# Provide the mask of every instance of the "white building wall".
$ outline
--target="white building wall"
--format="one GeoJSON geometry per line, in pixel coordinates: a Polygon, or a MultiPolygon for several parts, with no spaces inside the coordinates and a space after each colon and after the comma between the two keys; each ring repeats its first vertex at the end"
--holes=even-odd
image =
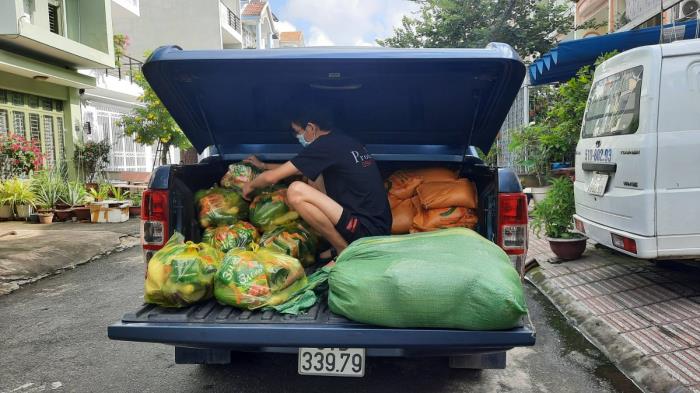
{"type": "MultiPolygon", "coordinates": [[[[222,45],[219,0],[146,0],[140,2],[140,17],[126,12],[113,15],[113,29],[115,34],[127,34],[131,41],[126,53],[133,57],[144,61],[146,52],[150,52],[160,46],[167,45],[177,45],[187,50],[196,49],[221,49],[222,45]]],[[[225,4],[229,5],[234,2],[226,0],[225,4]]]]}

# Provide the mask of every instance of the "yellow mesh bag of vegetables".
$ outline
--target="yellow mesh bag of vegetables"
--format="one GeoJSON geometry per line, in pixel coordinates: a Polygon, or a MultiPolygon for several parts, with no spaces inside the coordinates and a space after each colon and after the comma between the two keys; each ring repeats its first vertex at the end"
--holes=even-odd
{"type": "Polygon", "coordinates": [[[264,234],[260,241],[260,246],[275,251],[284,253],[300,260],[303,266],[309,266],[315,264],[315,257],[318,241],[317,236],[306,227],[303,223],[298,222],[294,222],[276,228],[264,234]]]}
{"type": "Polygon", "coordinates": [[[234,248],[250,248],[253,243],[259,241],[260,236],[256,228],[248,222],[244,221],[238,221],[237,223],[227,226],[221,226],[214,228],[207,228],[203,236],[202,241],[220,250],[225,253],[234,248]]]}
{"type": "Polygon", "coordinates": [[[299,219],[299,214],[288,206],[286,202],[286,189],[281,189],[271,192],[263,193],[255,197],[250,205],[250,221],[257,227],[261,229],[265,232],[272,230],[279,226],[284,225],[299,219]]]}
{"type": "Polygon", "coordinates": [[[233,249],[226,254],[220,268],[215,275],[214,284],[214,295],[220,303],[243,309],[252,310],[264,307],[282,304],[288,300],[307,284],[307,279],[302,266],[297,259],[281,253],[254,247],[254,252],[241,249],[233,249]]]}
{"type": "Polygon", "coordinates": [[[195,195],[195,199],[199,209],[199,218],[200,224],[203,228],[214,227],[222,225],[231,225],[235,223],[239,220],[247,218],[248,214],[248,204],[243,198],[239,190],[219,188],[214,188],[198,191],[195,195]]]}
{"type": "Polygon", "coordinates": [[[205,243],[186,242],[181,234],[175,233],[164,247],[149,260],[144,289],[144,299],[146,303],[155,304],[165,307],[184,307],[197,302],[211,298],[213,293],[213,277],[223,257],[221,252],[205,243]]]}

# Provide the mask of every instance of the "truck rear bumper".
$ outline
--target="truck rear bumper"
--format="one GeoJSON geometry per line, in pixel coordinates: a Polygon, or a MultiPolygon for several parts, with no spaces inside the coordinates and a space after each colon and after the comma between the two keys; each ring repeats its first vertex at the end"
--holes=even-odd
{"type": "Polygon", "coordinates": [[[337,325],[281,324],[270,325],[260,324],[230,325],[198,323],[132,323],[118,322],[108,327],[108,335],[110,339],[129,341],[160,343],[195,348],[211,348],[258,352],[295,353],[299,347],[314,347],[367,348],[367,356],[441,356],[502,351],[521,346],[531,346],[535,344],[535,332],[528,326],[505,331],[475,331],[432,329],[401,329],[337,325]]]}

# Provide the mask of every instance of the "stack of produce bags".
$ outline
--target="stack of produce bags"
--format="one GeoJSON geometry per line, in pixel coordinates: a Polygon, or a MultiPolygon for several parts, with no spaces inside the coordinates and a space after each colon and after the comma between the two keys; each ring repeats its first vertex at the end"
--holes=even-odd
{"type": "Polygon", "coordinates": [[[253,243],[257,243],[260,238],[259,232],[251,223],[244,221],[239,221],[232,225],[221,226],[214,228],[206,228],[202,240],[225,253],[235,248],[250,249],[253,243]]]}
{"type": "Polygon", "coordinates": [[[213,293],[213,279],[224,254],[207,244],[201,243],[186,242],[181,234],[175,233],[161,250],[152,257],[148,264],[145,286],[144,298],[145,302],[166,307],[184,307],[200,301],[210,299],[213,293]]]}
{"type": "Polygon", "coordinates": [[[410,171],[398,171],[391,175],[386,183],[388,191],[388,195],[393,217],[392,234],[400,234],[431,231],[444,228],[459,227],[474,228],[478,220],[476,213],[477,203],[477,194],[474,184],[467,179],[459,179],[456,172],[445,168],[430,168],[410,171]]]}
{"type": "Polygon", "coordinates": [[[223,225],[231,225],[240,220],[247,218],[248,214],[248,204],[243,198],[239,190],[214,187],[210,189],[198,191],[195,195],[195,200],[199,209],[199,219],[200,225],[204,228],[215,227],[223,225]]]}

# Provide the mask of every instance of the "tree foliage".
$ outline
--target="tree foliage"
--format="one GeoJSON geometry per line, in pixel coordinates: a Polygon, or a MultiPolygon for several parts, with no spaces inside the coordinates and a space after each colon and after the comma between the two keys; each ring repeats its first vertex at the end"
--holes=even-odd
{"type": "Polygon", "coordinates": [[[573,18],[568,5],[552,0],[412,0],[420,5],[416,17],[404,17],[401,26],[395,29],[392,37],[377,41],[381,46],[400,47],[453,47],[457,48],[472,47],[483,47],[490,42],[501,42],[508,43],[523,57],[548,51],[556,42],[557,34],[567,34],[573,27],[573,18]]]}
{"type": "Polygon", "coordinates": [[[125,134],[129,136],[134,136],[137,143],[152,145],[159,143],[163,146],[163,153],[161,157],[161,163],[164,165],[168,163],[168,152],[170,147],[173,146],[183,149],[191,147],[191,144],[170,114],[146,80],[142,73],[139,72],[134,75],[135,82],[142,88],[144,92],[138,99],[143,105],[134,109],[131,114],[123,117],[120,124],[124,127],[125,134]]]}

